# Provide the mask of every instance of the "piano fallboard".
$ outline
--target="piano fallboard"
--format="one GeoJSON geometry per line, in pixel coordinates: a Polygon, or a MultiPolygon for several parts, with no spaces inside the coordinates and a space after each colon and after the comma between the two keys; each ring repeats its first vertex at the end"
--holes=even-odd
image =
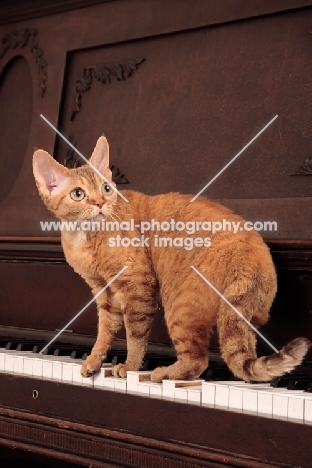
{"type": "Polygon", "coordinates": [[[125,393],[70,385],[51,381],[1,373],[0,377],[1,399],[0,414],[1,444],[38,452],[39,440],[41,453],[89,466],[110,466],[107,462],[120,467],[152,466],[146,455],[152,456],[154,467],[197,467],[202,466],[273,467],[277,466],[310,467],[312,452],[311,446],[312,426],[277,420],[213,408],[200,407],[125,393]]]}

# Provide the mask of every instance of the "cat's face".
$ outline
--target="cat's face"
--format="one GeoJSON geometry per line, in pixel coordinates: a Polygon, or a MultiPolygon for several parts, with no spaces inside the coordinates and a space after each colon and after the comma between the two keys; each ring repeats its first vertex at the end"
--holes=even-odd
{"type": "Polygon", "coordinates": [[[90,162],[96,170],[87,164],[79,168],[73,169],[68,169],[58,163],[46,152],[42,150],[35,151],[33,158],[33,170],[37,186],[40,194],[48,209],[52,211],[59,219],[64,220],[77,221],[78,224],[84,221],[100,221],[103,219],[113,218],[113,207],[116,202],[117,194],[113,188],[115,185],[112,181],[112,175],[109,169],[109,153],[108,144],[106,139],[103,135],[98,141],[91,157],[90,162]]]}

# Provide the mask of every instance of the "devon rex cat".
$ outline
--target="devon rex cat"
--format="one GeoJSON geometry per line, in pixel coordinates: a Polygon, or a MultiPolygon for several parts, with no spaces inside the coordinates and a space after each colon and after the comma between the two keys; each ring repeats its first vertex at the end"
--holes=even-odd
{"type": "MultiPolygon", "coordinates": [[[[302,361],[311,343],[307,338],[297,338],[287,344],[277,353],[270,356],[257,358],[255,332],[198,275],[190,266],[195,266],[235,308],[257,327],[267,322],[270,308],[276,292],[276,274],[269,250],[259,234],[254,231],[240,230],[235,234],[230,231],[220,231],[213,234],[201,229],[194,234],[192,244],[184,243],[186,232],[169,230],[163,234],[175,242],[162,247],[157,243],[160,232],[156,230],[145,231],[146,240],[140,246],[141,232],[136,227],[129,231],[120,228],[116,232],[84,230],[62,231],[62,244],[67,261],[85,280],[96,295],[125,265],[127,269],[97,298],[98,318],[98,337],[90,355],[82,365],[81,373],[86,378],[98,371],[110,348],[115,334],[124,322],[126,328],[128,353],[126,362],[115,366],[112,374],[125,378],[127,370],[139,370],[145,353],[150,329],[159,295],[164,308],[166,324],[177,355],[177,361],[168,367],[157,367],[151,374],[152,381],[159,382],[165,379],[196,379],[207,367],[209,342],[212,326],[216,324],[222,358],[236,376],[247,381],[268,381],[291,370],[302,361]],[[112,243],[112,235],[121,242],[112,243]]],[[[75,221],[79,229],[84,221],[127,221],[134,219],[136,225],[151,220],[181,223],[196,221],[198,226],[204,226],[203,222],[222,221],[239,222],[243,227],[244,220],[227,208],[201,197],[190,203],[192,196],[177,193],[149,196],[133,191],[122,191],[129,203],[116,194],[109,165],[109,150],[106,138],[102,136],[98,140],[90,160],[96,171],[88,165],[70,170],[58,163],[46,152],[40,149],[34,152],[33,170],[39,192],[46,206],[62,221],[75,221]],[[104,175],[109,184],[98,174],[104,175]]]]}

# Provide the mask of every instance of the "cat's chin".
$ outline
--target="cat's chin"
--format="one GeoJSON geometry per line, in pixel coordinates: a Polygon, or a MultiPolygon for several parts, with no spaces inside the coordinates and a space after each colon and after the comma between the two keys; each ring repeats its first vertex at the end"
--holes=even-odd
{"type": "Polygon", "coordinates": [[[101,213],[99,213],[99,214],[95,216],[92,220],[93,221],[97,221],[101,222],[101,221],[106,219],[105,215],[104,215],[101,213]]]}

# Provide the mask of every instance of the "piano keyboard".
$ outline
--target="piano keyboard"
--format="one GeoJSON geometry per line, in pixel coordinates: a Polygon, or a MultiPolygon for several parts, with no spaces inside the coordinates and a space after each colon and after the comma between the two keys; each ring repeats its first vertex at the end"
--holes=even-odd
{"type": "Polygon", "coordinates": [[[312,394],[301,390],[289,390],[282,388],[275,388],[266,383],[250,384],[240,381],[207,381],[200,379],[192,381],[170,380],[164,380],[161,384],[150,381],[151,370],[146,370],[135,372],[128,372],[126,378],[117,378],[112,375],[113,363],[105,363],[97,374],[89,378],[83,378],[80,374],[82,359],[75,359],[65,356],[56,356],[35,354],[30,351],[7,350],[2,348],[0,352],[0,372],[22,375],[39,379],[53,380],[67,384],[86,386],[104,390],[132,393],[147,397],[172,400],[176,402],[257,415],[269,418],[281,419],[308,424],[312,424],[312,394]]]}

